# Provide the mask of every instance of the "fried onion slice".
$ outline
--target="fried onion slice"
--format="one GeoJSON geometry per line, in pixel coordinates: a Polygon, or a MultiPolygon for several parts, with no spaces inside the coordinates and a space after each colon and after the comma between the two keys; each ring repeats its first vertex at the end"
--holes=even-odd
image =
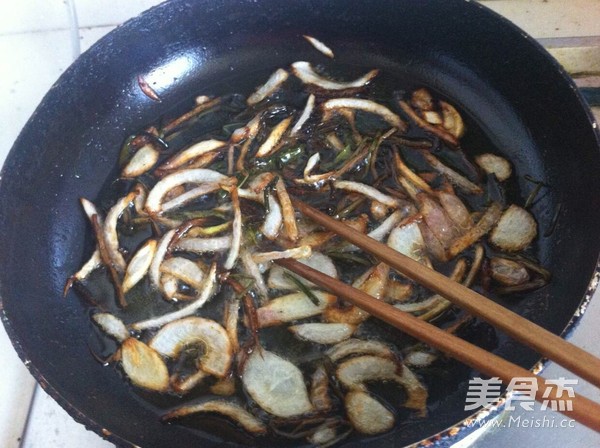
{"type": "Polygon", "coordinates": [[[295,365],[272,352],[263,349],[254,351],[248,358],[244,366],[242,381],[246,391],[259,406],[266,411],[278,417],[288,418],[309,413],[313,410],[302,373],[295,365]]]}
{"type": "Polygon", "coordinates": [[[253,435],[262,435],[266,433],[267,429],[266,425],[239,405],[233,402],[221,400],[212,400],[197,404],[182,406],[162,416],[162,420],[167,421],[187,416],[192,414],[205,413],[216,413],[229,418],[236,422],[240,426],[253,435]]]}

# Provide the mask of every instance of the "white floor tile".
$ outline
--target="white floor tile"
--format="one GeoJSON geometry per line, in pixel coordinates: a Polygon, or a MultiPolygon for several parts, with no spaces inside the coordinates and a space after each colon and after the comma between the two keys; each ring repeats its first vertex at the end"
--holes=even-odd
{"type": "Polygon", "coordinates": [[[2,381],[0,381],[0,445],[4,448],[18,448],[25,425],[35,385],[35,381],[17,355],[2,325],[0,323],[0,360],[2,360],[2,381]]]}
{"type": "Polygon", "coordinates": [[[0,104],[8,106],[0,108],[0,160],[3,161],[18,134],[45,94],[60,75],[69,65],[72,59],[69,32],[62,30],[0,36],[0,71],[2,78],[0,85],[0,104]]]}
{"type": "Polygon", "coordinates": [[[36,31],[64,29],[68,29],[70,25],[69,6],[69,0],[20,0],[16,1],[7,1],[2,3],[2,14],[0,14],[0,34],[18,33],[32,31],[36,31]]]}
{"type": "Polygon", "coordinates": [[[94,448],[114,448],[114,445],[104,440],[96,434],[88,430],[82,425],[76,422],[42,389],[37,387],[35,397],[26,431],[20,448],[94,448]]]}
{"type": "Polygon", "coordinates": [[[80,27],[93,27],[111,25],[118,25],[152,7],[163,2],[165,0],[132,0],[122,1],[90,0],[75,0],[75,3],[80,27]]]}
{"type": "Polygon", "coordinates": [[[566,37],[595,36],[600,35],[600,1],[596,0],[488,0],[481,3],[506,17],[535,38],[566,37]]]}
{"type": "Polygon", "coordinates": [[[82,53],[88,49],[101,38],[117,27],[113,25],[108,26],[95,27],[87,28],[80,28],[79,32],[80,42],[80,49],[82,53]]]}

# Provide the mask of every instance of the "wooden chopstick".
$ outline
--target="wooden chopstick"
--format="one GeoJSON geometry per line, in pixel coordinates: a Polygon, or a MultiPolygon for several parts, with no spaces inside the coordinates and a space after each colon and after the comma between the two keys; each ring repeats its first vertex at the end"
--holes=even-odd
{"type": "Polygon", "coordinates": [[[334,232],[416,282],[438,293],[451,302],[472,314],[485,320],[516,340],[532,348],[542,355],[562,366],[600,388],[600,359],[489,299],[433,270],[426,267],[412,259],[352,228],[339,221],[334,219],[299,200],[292,199],[294,206],[306,216],[329,230],[334,232]]]}
{"type": "MultiPolygon", "coordinates": [[[[491,377],[499,377],[506,385],[514,378],[531,378],[537,383],[536,400],[542,402],[546,400],[564,400],[563,394],[559,392],[556,385],[548,383],[544,378],[535,375],[530,371],[495,355],[479,347],[457,337],[433,325],[419,319],[388,304],[372,297],[364,292],[320,272],[293,259],[281,259],[274,262],[285,268],[351,302],[365,311],[403,331],[413,337],[420,340],[475,369],[491,377]]],[[[572,411],[562,410],[560,412],[590,428],[600,432],[600,405],[582,396],[576,394],[570,398],[572,405],[572,411]]]]}

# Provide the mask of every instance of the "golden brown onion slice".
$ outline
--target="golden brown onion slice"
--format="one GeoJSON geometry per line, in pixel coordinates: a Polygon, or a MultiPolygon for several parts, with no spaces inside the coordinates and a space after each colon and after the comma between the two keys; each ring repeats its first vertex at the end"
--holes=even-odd
{"type": "Polygon", "coordinates": [[[123,292],[126,293],[134,286],[145,276],[149,269],[156,251],[157,245],[157,241],[150,238],[134,255],[127,266],[127,267],[122,285],[123,292]]]}
{"type": "Polygon", "coordinates": [[[284,119],[275,126],[265,141],[261,145],[257,150],[256,157],[263,158],[261,157],[266,157],[272,154],[279,148],[279,144],[283,138],[289,127],[293,118],[291,116],[284,119]]]}
{"type": "Polygon", "coordinates": [[[341,384],[350,389],[356,389],[366,391],[366,387],[364,383],[371,381],[377,381],[390,380],[394,379],[403,367],[399,365],[392,359],[369,355],[364,355],[358,357],[352,358],[339,364],[336,371],[336,375],[341,384]]]}
{"type": "Polygon", "coordinates": [[[329,376],[325,368],[320,364],[313,373],[311,377],[310,400],[314,408],[317,412],[328,411],[332,408],[332,401],[329,392],[329,376]]]}
{"type": "Polygon", "coordinates": [[[530,276],[526,268],[521,264],[515,261],[498,257],[493,257],[490,261],[490,273],[493,279],[504,285],[511,286],[523,284],[529,280],[530,276]]]}
{"type": "Polygon", "coordinates": [[[223,318],[224,326],[229,338],[233,352],[236,353],[239,348],[238,327],[240,303],[240,298],[231,298],[226,301],[224,309],[224,314],[223,318]]]}
{"type": "Polygon", "coordinates": [[[320,344],[335,344],[350,338],[356,327],[357,326],[344,323],[305,323],[291,326],[287,328],[297,337],[304,340],[320,344]]]}
{"type": "Polygon", "coordinates": [[[356,355],[373,355],[382,358],[392,358],[394,355],[390,347],[382,342],[373,340],[350,339],[335,345],[326,351],[327,356],[334,362],[337,362],[345,358],[356,355]]]}
{"type": "Polygon", "coordinates": [[[232,345],[225,329],[215,321],[199,317],[188,317],[170,323],[164,326],[150,341],[149,346],[162,356],[176,359],[184,348],[193,345],[201,345],[204,349],[202,357],[198,360],[199,366],[203,371],[221,378],[229,373],[233,357],[232,345]]]}
{"type": "Polygon", "coordinates": [[[341,90],[361,88],[365,86],[378,74],[379,70],[375,69],[370,71],[356,80],[347,82],[338,82],[324,77],[315,72],[312,66],[309,62],[299,61],[292,64],[292,70],[295,76],[300,79],[303,83],[307,84],[314,85],[325,90],[341,90]]]}
{"type": "Polygon", "coordinates": [[[463,232],[469,229],[473,226],[473,221],[470,213],[468,209],[460,199],[456,195],[441,191],[436,194],[440,204],[449,217],[457,226],[463,232]]]}
{"type": "Polygon", "coordinates": [[[289,75],[285,70],[280,68],[275,71],[269,78],[266,83],[258,88],[253,94],[249,96],[247,100],[247,104],[251,106],[255,105],[274,93],[287,79],[289,75]]]}
{"type": "Polygon", "coordinates": [[[287,418],[307,414],[313,410],[302,373],[295,365],[275,354],[264,349],[257,349],[247,358],[242,375],[242,381],[246,391],[259,406],[269,413],[278,417],[287,418]]]}
{"type": "Polygon", "coordinates": [[[277,325],[283,323],[314,316],[322,313],[325,308],[337,299],[334,295],[318,291],[313,291],[314,296],[318,299],[319,304],[315,305],[303,292],[295,293],[279,297],[270,301],[267,305],[258,308],[257,313],[259,326],[262,328],[277,325]]]}
{"type": "Polygon", "coordinates": [[[130,337],[129,331],[123,322],[118,318],[112,314],[108,313],[97,313],[92,316],[92,318],[95,322],[105,333],[119,342],[123,342],[130,337]]]}
{"type": "Polygon", "coordinates": [[[194,313],[199,309],[213,296],[216,291],[216,263],[213,263],[205,279],[198,298],[176,311],[157,317],[135,323],[131,327],[136,330],[142,330],[160,327],[168,323],[188,316],[194,313]]]}
{"type": "Polygon", "coordinates": [[[396,114],[386,107],[373,101],[364,99],[354,98],[336,98],[325,101],[322,106],[325,112],[330,111],[335,111],[341,109],[354,109],[375,114],[380,116],[384,120],[392,126],[399,129],[401,131],[405,131],[407,127],[406,123],[396,114]]]}
{"type": "Polygon", "coordinates": [[[490,174],[494,174],[499,181],[504,181],[508,179],[512,173],[512,169],[510,164],[507,160],[503,158],[489,153],[485,153],[487,154],[482,154],[475,157],[476,162],[486,173],[490,174]]]}
{"type": "Polygon", "coordinates": [[[422,153],[427,161],[431,166],[434,169],[447,178],[448,180],[465,193],[478,195],[483,193],[483,189],[479,186],[475,184],[468,179],[451,168],[442,163],[440,160],[428,151],[423,151],[422,153]]]}
{"type": "Polygon", "coordinates": [[[444,129],[451,133],[455,138],[461,138],[465,132],[465,128],[463,120],[461,116],[455,108],[447,102],[440,100],[440,106],[442,110],[443,121],[443,125],[444,129]]]}
{"type": "Polygon", "coordinates": [[[362,391],[349,391],[346,395],[344,400],[347,416],[355,430],[362,434],[373,435],[382,433],[391,430],[395,423],[395,415],[373,397],[367,393],[362,391]]]}
{"type": "Polygon", "coordinates": [[[389,279],[387,284],[386,289],[384,296],[385,300],[391,302],[403,302],[410,298],[413,292],[413,286],[409,284],[402,283],[396,280],[389,279]]]}
{"type": "Polygon", "coordinates": [[[522,208],[513,204],[503,213],[496,225],[490,234],[489,241],[495,246],[505,251],[514,252],[522,250],[529,246],[537,234],[537,224],[534,218],[529,212],[522,208]]]}
{"type": "Polygon", "coordinates": [[[289,195],[286,188],[285,184],[281,178],[279,178],[276,184],[276,193],[282,210],[283,224],[287,238],[293,242],[297,241],[298,237],[298,231],[296,222],[295,211],[289,195]]]}
{"type": "Polygon", "coordinates": [[[426,404],[427,404],[428,393],[425,387],[408,367],[403,366],[401,374],[395,377],[395,381],[402,385],[405,389],[408,395],[407,399],[403,404],[403,406],[410,409],[417,410],[420,417],[425,417],[427,412],[426,404]]]}
{"type": "Polygon", "coordinates": [[[164,392],[168,390],[169,386],[169,377],[167,368],[165,363],[158,353],[147,345],[140,341],[134,338],[128,338],[123,343],[121,349],[121,360],[124,371],[133,384],[139,387],[153,391],[164,392]]]}
{"type": "Polygon", "coordinates": [[[150,144],[146,144],[135,152],[135,153],[131,159],[123,169],[120,176],[127,178],[133,178],[141,175],[150,170],[155,165],[159,158],[160,152],[150,144]]]}
{"type": "Polygon", "coordinates": [[[444,247],[447,247],[462,233],[458,227],[452,220],[441,205],[431,197],[422,192],[417,195],[419,210],[423,217],[429,228],[444,247]]]}
{"type": "Polygon", "coordinates": [[[449,258],[453,258],[476,242],[481,238],[488,233],[500,218],[502,214],[502,208],[499,204],[494,202],[488,208],[480,219],[472,228],[452,242],[447,252],[449,258]]]}
{"type": "Polygon", "coordinates": [[[212,400],[202,403],[183,406],[163,415],[162,420],[171,420],[193,414],[202,413],[216,413],[229,418],[234,421],[251,434],[258,435],[266,434],[267,430],[266,425],[236,403],[222,400],[212,400]]]}
{"type": "Polygon", "coordinates": [[[174,170],[183,166],[187,163],[201,156],[222,148],[226,145],[226,142],[212,139],[211,140],[207,140],[196,143],[182,151],[179,152],[169,159],[158,168],[160,172],[166,172],[174,170]]]}

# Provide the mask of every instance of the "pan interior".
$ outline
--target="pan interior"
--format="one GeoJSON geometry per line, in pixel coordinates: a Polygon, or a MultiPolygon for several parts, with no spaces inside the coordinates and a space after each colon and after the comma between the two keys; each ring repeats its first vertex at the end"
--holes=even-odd
{"type": "MultiPolygon", "coordinates": [[[[204,432],[177,425],[160,425],[156,408],[130,389],[115,373],[92,360],[87,345],[92,330],[85,306],[73,295],[61,300],[63,282],[93,250],[77,198],[96,198],[103,185],[116,176],[115,162],[123,138],[198,94],[248,93],[276,69],[300,59],[347,72],[349,77],[375,67],[381,69],[387,85],[426,85],[454,102],[482,132],[463,144],[475,147],[489,145],[512,160],[523,193],[532,187],[522,178],[526,173],[550,186],[533,208],[542,230],[549,228],[557,206],[561,204],[559,221],[553,233],[538,240],[535,250],[539,260],[555,274],[550,286],[506,305],[552,331],[561,333],[577,309],[595,266],[600,245],[595,225],[600,217],[600,208],[592,206],[591,192],[600,191],[600,181],[595,174],[600,167],[597,140],[587,114],[570,82],[542,50],[511,26],[476,5],[460,1],[397,2],[313,1],[275,2],[186,2],[177,0],[161,6],[132,21],[100,41],[63,75],[41,104],[12,149],[2,173],[0,204],[0,289],[5,323],[22,358],[31,361],[30,368],[72,415],[99,433],[103,427],[114,433],[113,440],[141,445],[169,446],[176,437],[180,446],[217,445],[219,439],[204,432]],[[303,41],[301,34],[313,34],[335,50],[335,62],[328,61],[303,41]],[[141,74],[161,96],[161,104],[144,97],[136,83],[141,74]]],[[[463,410],[467,380],[474,375],[467,369],[456,365],[449,372],[454,389],[430,408],[431,419],[409,422],[386,436],[361,443],[374,446],[399,446],[416,442],[458,422],[468,415],[463,410]]],[[[538,355],[500,336],[496,353],[529,369],[538,359],[538,355]]]]}

